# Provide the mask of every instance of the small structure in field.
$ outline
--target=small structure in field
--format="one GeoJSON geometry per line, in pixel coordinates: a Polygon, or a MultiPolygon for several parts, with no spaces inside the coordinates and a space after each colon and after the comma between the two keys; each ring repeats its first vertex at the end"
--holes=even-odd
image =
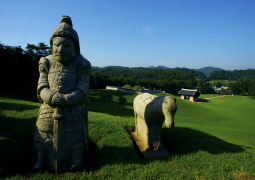
{"type": "Polygon", "coordinates": [[[198,98],[199,97],[201,93],[196,89],[184,89],[182,88],[178,93],[181,97],[181,99],[187,99],[193,101],[195,101],[197,97],[198,98]]]}

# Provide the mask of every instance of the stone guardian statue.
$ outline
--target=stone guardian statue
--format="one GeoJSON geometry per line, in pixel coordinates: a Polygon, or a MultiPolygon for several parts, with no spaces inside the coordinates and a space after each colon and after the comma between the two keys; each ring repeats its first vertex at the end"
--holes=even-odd
{"type": "Polygon", "coordinates": [[[91,63],[81,55],[78,35],[72,26],[72,19],[68,16],[63,16],[61,20],[60,25],[56,27],[50,38],[50,46],[52,54],[41,58],[39,62],[39,71],[40,75],[37,88],[37,95],[41,104],[35,129],[34,143],[38,153],[38,158],[33,171],[49,170],[58,173],[69,171],[83,171],[85,167],[85,156],[88,149],[88,111],[86,107],[88,103],[88,99],[89,79],[91,71],[91,63]]]}

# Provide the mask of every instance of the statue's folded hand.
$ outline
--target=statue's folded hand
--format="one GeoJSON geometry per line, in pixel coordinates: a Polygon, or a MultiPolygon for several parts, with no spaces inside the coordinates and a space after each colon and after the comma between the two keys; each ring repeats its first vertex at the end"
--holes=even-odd
{"type": "Polygon", "coordinates": [[[80,102],[82,98],[82,95],[80,91],[78,90],[76,90],[68,94],[64,94],[64,99],[66,100],[66,104],[70,106],[76,104],[80,102]]]}
{"type": "Polygon", "coordinates": [[[64,95],[60,94],[54,94],[54,96],[52,98],[51,104],[54,106],[66,106],[67,103],[64,97],[64,95]]]}

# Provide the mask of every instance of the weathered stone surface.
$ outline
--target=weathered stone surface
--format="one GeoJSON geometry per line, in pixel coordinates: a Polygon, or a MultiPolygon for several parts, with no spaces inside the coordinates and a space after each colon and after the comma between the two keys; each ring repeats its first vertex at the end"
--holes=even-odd
{"type": "Polygon", "coordinates": [[[52,55],[46,57],[42,57],[39,62],[39,69],[40,77],[38,83],[37,92],[38,98],[41,104],[35,130],[34,143],[38,153],[38,159],[34,167],[34,171],[49,170],[58,173],[68,171],[83,171],[85,167],[85,158],[88,147],[88,111],[86,107],[88,100],[89,77],[91,70],[91,65],[89,61],[80,55],[80,49],[78,36],[76,32],[72,27],[72,23],[71,18],[67,16],[63,16],[60,24],[54,31],[50,38],[50,43],[52,55]]]}
{"type": "Polygon", "coordinates": [[[177,109],[176,100],[174,97],[168,96],[158,96],[152,95],[148,93],[144,93],[137,96],[134,100],[133,107],[134,105],[135,125],[135,132],[131,133],[135,140],[138,146],[145,157],[155,157],[164,155],[168,154],[166,149],[163,146],[160,139],[161,135],[162,125],[165,120],[166,127],[169,128],[174,127],[174,116],[177,109]]]}

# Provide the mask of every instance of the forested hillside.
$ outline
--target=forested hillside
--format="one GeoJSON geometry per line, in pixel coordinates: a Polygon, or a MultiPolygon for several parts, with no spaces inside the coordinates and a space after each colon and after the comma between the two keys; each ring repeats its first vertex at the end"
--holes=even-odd
{"type": "Polygon", "coordinates": [[[214,80],[214,81],[219,80],[217,84],[219,84],[217,87],[221,87],[219,85],[221,84],[220,82],[221,80],[225,80],[227,83],[222,84],[228,87],[228,92],[237,95],[244,95],[255,96],[255,69],[248,69],[246,70],[240,70],[228,71],[224,70],[220,71],[215,71],[210,74],[206,79],[207,81],[214,80]]]}
{"type": "Polygon", "coordinates": [[[223,69],[209,66],[207,67],[206,67],[198,69],[194,69],[194,70],[199,71],[203,73],[207,76],[209,76],[211,72],[216,71],[221,71],[225,69],[223,69]]]}
{"type": "Polygon", "coordinates": [[[133,68],[116,66],[108,66],[110,67],[98,68],[99,67],[93,68],[91,79],[91,88],[97,88],[101,89],[106,87],[108,85],[117,86],[121,87],[125,85],[129,85],[129,87],[133,87],[138,85],[147,89],[159,89],[176,95],[181,88],[188,88],[192,89],[196,88],[200,89],[204,93],[214,93],[214,90],[210,86],[210,84],[205,82],[206,76],[201,72],[186,68],[182,68],[164,69],[158,67],[154,68],[134,67],[133,68]]]}
{"type": "MultiPolygon", "coordinates": [[[[225,80],[233,80],[237,81],[228,84],[229,88],[227,93],[230,93],[255,96],[255,69],[227,71],[213,71],[206,79],[206,75],[199,71],[186,68],[167,68],[162,66],[143,68],[145,67],[133,67],[133,68],[118,66],[109,66],[104,68],[96,67],[92,67],[92,72],[90,80],[90,89],[105,89],[107,85],[120,86],[129,85],[126,87],[138,87],[148,89],[159,89],[176,95],[181,88],[197,89],[203,93],[215,93],[208,81],[212,79],[225,80]]],[[[1,57],[0,64],[0,92],[7,92],[11,93],[24,92],[36,92],[37,81],[39,77],[38,68],[38,62],[40,58],[50,54],[49,47],[43,43],[39,43],[38,45],[28,44],[24,51],[20,46],[11,46],[0,44],[0,53],[1,57]]]]}
{"type": "Polygon", "coordinates": [[[162,69],[157,67],[153,68],[149,68],[137,67],[132,68],[117,66],[108,66],[110,67],[98,68],[93,68],[93,72],[91,78],[91,87],[101,89],[108,85],[119,86],[129,85],[129,87],[133,87],[138,85],[150,89],[161,89],[165,91],[173,94],[177,94],[180,89],[183,88],[197,89],[201,91],[201,93],[215,93],[208,81],[212,79],[217,80],[230,80],[230,83],[228,83],[228,90],[221,92],[222,93],[241,95],[248,95],[255,96],[255,69],[239,70],[229,71],[223,70],[219,71],[215,69],[221,69],[217,68],[208,67],[203,70],[210,70],[212,71],[207,78],[203,73],[195,70],[184,68],[162,69]]]}
{"type": "Polygon", "coordinates": [[[246,70],[240,70],[228,71],[224,70],[220,71],[214,71],[209,75],[207,79],[209,80],[213,79],[226,80],[245,81],[243,80],[255,80],[255,69],[248,69],[246,70]]]}
{"type": "Polygon", "coordinates": [[[97,69],[99,68],[93,68],[93,72],[96,72],[104,74],[111,77],[119,77],[124,78],[133,76],[137,76],[137,78],[144,79],[151,79],[158,80],[168,78],[180,80],[183,80],[193,78],[200,79],[204,79],[207,77],[201,72],[186,68],[178,68],[168,69],[154,68],[134,67],[133,68],[116,66],[109,66],[103,68],[97,69]]]}

